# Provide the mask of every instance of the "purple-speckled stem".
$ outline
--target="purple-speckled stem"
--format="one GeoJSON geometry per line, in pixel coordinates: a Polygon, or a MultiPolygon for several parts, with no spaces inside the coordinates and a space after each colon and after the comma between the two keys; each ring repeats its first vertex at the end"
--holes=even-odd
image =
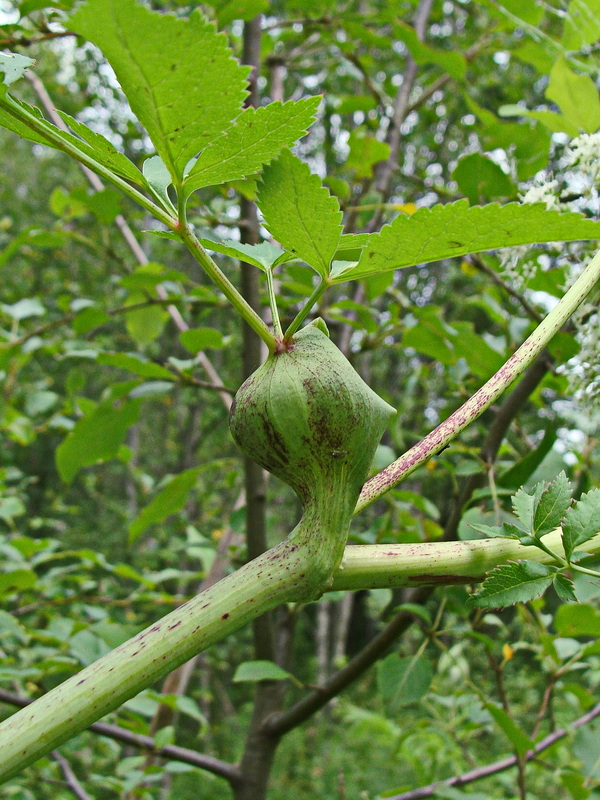
{"type": "Polygon", "coordinates": [[[382,471],[365,483],[354,512],[358,513],[382,496],[449,443],[466,427],[480,416],[538,356],[591,291],[600,278],[600,253],[597,253],[582,274],[530,336],[496,373],[465,403],[424,438],[382,471]]]}

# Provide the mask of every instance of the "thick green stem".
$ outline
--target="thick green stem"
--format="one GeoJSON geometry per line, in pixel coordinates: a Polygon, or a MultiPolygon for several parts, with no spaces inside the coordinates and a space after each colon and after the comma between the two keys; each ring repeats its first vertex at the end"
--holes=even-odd
{"type": "Polygon", "coordinates": [[[270,352],[274,352],[277,342],[275,337],[264,322],[210,257],[198,239],[184,223],[180,223],[176,231],[182,241],[209,277],[218,287],[240,315],[255,332],[266,344],[270,352]]]}
{"type": "MultiPolygon", "coordinates": [[[[349,546],[345,549],[343,561],[334,576],[330,591],[347,590],[361,590],[367,588],[393,588],[409,586],[437,586],[480,582],[492,568],[510,561],[526,559],[549,565],[556,564],[555,558],[537,547],[525,547],[516,540],[499,537],[495,538],[452,542],[349,546]]],[[[564,554],[561,529],[557,529],[544,537],[544,543],[561,558],[564,554]]],[[[600,554],[600,533],[580,548],[591,555],[600,554]]]]}
{"type": "MultiPolygon", "coordinates": [[[[314,569],[315,551],[300,524],[292,536],[168,615],[36,701],[0,724],[0,782],[7,780],[123,703],[166,673],[266,611],[285,602],[306,601],[320,594],[323,571],[314,569]]],[[[328,574],[325,583],[331,582],[328,574]]]]}
{"type": "Polygon", "coordinates": [[[539,355],[555,335],[592,290],[600,278],[600,253],[597,253],[582,274],[551,311],[522,345],[492,377],[456,411],[429,434],[395,461],[368,481],[363,488],[355,510],[355,515],[374,502],[448,444],[464,429],[481,415],[539,355]]]}

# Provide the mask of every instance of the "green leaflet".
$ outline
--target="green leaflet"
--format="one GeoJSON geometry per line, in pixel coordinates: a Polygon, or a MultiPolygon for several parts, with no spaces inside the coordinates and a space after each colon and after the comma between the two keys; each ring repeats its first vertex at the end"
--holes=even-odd
{"type": "Polygon", "coordinates": [[[580,545],[588,541],[600,532],[600,489],[594,488],[587,493],[582,495],[578,502],[572,507],[567,510],[563,523],[563,544],[567,558],[571,558],[574,550],[580,545]]]}
{"type": "Polygon", "coordinates": [[[64,112],[59,111],[60,116],[78,137],[83,141],[78,143],[81,150],[119,175],[139,185],[144,185],[142,176],[137,168],[124,154],[120,152],[103,136],[93,131],[85,125],[64,112]]]}
{"type": "Polygon", "coordinates": [[[469,206],[468,200],[464,199],[453,203],[421,209],[411,216],[399,216],[377,234],[371,235],[358,264],[336,276],[335,283],[367,277],[383,272],[462,255],[511,246],[557,241],[569,241],[600,238],[600,222],[588,219],[579,214],[546,210],[543,204],[529,204],[511,203],[504,205],[469,206]]]}
{"type": "Polygon", "coordinates": [[[21,77],[27,69],[35,63],[35,60],[23,55],[15,53],[10,53],[0,52],[0,73],[4,75],[2,82],[6,85],[10,85],[21,77]]]}
{"type": "Polygon", "coordinates": [[[311,173],[309,167],[289,151],[283,151],[278,159],[265,168],[258,193],[258,205],[265,218],[265,225],[276,240],[288,251],[308,264],[323,277],[329,276],[331,263],[339,244],[342,233],[342,215],[337,198],[331,195],[318,176],[311,173]]]}
{"type": "Polygon", "coordinates": [[[61,478],[69,484],[81,468],[114,458],[125,438],[127,431],[137,421],[139,413],[139,401],[133,400],[115,408],[112,403],[104,403],[79,420],[73,429],[56,450],[56,462],[61,478]]]}
{"type": "Polygon", "coordinates": [[[184,471],[173,477],[154,497],[149,504],[144,507],[136,518],[129,524],[129,544],[133,542],[151,525],[163,521],[183,508],[191,491],[196,484],[202,467],[196,467],[184,471]]]}
{"type": "Polygon", "coordinates": [[[490,572],[477,595],[469,597],[469,605],[486,608],[501,608],[520,602],[527,602],[541,595],[552,583],[556,570],[536,562],[527,560],[518,562],[512,562],[498,567],[490,572]]]}
{"type": "Polygon", "coordinates": [[[70,17],[68,26],[100,47],[113,68],[134,112],[149,134],[160,156],[167,167],[176,186],[180,185],[187,162],[226,129],[239,113],[247,93],[246,84],[249,68],[238,64],[229,50],[225,34],[220,33],[197,10],[187,19],[150,11],[132,0],[90,0],[70,17]]]}
{"type": "Polygon", "coordinates": [[[245,109],[224,135],[211,144],[202,152],[185,179],[186,195],[201,187],[218,184],[228,181],[241,179],[258,171],[267,163],[277,156],[283,147],[289,147],[306,132],[314,120],[314,115],[320,102],[320,96],[282,103],[276,102],[264,107],[245,109]]]}
{"type": "Polygon", "coordinates": [[[262,271],[266,272],[285,262],[293,259],[292,255],[267,242],[262,242],[254,245],[228,240],[220,242],[209,239],[200,239],[201,243],[206,249],[226,255],[257,267],[262,271]]]}

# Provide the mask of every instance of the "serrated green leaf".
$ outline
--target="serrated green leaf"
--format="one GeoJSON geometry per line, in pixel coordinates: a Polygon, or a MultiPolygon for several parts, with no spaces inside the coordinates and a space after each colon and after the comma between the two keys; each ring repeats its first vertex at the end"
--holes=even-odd
{"type": "Polygon", "coordinates": [[[245,84],[250,69],[237,63],[227,45],[227,39],[195,9],[187,19],[152,11],[131,0],[89,0],[68,19],[69,27],[98,46],[111,64],[136,116],[148,132],[158,153],[167,167],[176,186],[180,184],[187,163],[226,129],[239,113],[247,93],[245,84]]]}
{"type": "Polygon", "coordinates": [[[468,200],[464,200],[419,210],[411,216],[400,215],[389,225],[384,226],[379,234],[371,234],[357,266],[336,277],[335,283],[366,277],[382,272],[467,254],[511,246],[556,241],[568,241],[600,238],[600,221],[589,220],[577,213],[563,213],[546,209],[543,204],[529,204],[511,203],[504,205],[469,206],[468,200]]]}
{"type": "Polygon", "coordinates": [[[8,130],[27,140],[47,145],[54,147],[45,137],[31,129],[20,117],[20,113],[32,115],[38,122],[44,126],[48,126],[57,132],[58,130],[44,119],[40,110],[36,107],[20,101],[8,94],[5,84],[0,84],[0,124],[8,130]],[[8,108],[15,108],[16,116],[9,112],[8,108]]]}
{"type": "Polygon", "coordinates": [[[575,594],[573,581],[563,574],[559,573],[554,577],[553,584],[554,588],[559,598],[565,602],[577,602],[577,598],[575,594]]]}
{"type": "Polygon", "coordinates": [[[117,407],[107,403],[97,406],[92,412],[81,418],[56,450],[56,462],[60,477],[69,484],[81,468],[114,458],[124,440],[128,430],[137,421],[139,414],[139,401],[132,400],[117,407]]]}
{"type": "Polygon", "coordinates": [[[179,337],[182,344],[189,352],[195,354],[207,348],[222,349],[225,343],[222,335],[220,331],[216,329],[203,327],[201,328],[190,329],[182,332],[179,337]]]}
{"type": "Polygon", "coordinates": [[[207,147],[200,155],[185,179],[184,187],[187,195],[199,188],[244,178],[257,172],[266,164],[276,157],[283,147],[289,147],[304,135],[314,120],[321,97],[314,97],[285,103],[275,102],[264,107],[247,108],[225,132],[222,137],[207,147]]]}
{"type": "Polygon", "coordinates": [[[509,538],[513,539],[518,537],[508,531],[507,528],[498,526],[492,526],[476,523],[469,523],[468,526],[487,537],[492,538],[509,538]]]}
{"type": "Polygon", "coordinates": [[[186,502],[189,494],[196,484],[201,467],[196,467],[182,472],[175,476],[152,500],[149,504],[142,509],[135,520],[131,522],[128,528],[130,543],[134,542],[145,530],[153,524],[164,521],[168,517],[182,509],[186,502]]]}
{"type": "Polygon", "coordinates": [[[544,565],[531,561],[520,561],[502,565],[494,569],[485,580],[479,592],[469,599],[469,605],[486,608],[501,608],[520,602],[527,602],[542,594],[552,582],[556,571],[544,565]]]}
{"type": "Polygon", "coordinates": [[[566,558],[570,559],[573,552],[578,546],[591,539],[600,532],[600,489],[595,488],[586,494],[582,495],[575,505],[568,509],[562,524],[563,533],[562,537],[566,558]]]}
{"type": "Polygon", "coordinates": [[[484,706],[489,712],[500,729],[505,735],[520,756],[522,756],[534,746],[533,742],[525,732],[521,729],[510,715],[501,707],[493,703],[485,702],[484,706]]]}
{"type": "Polygon", "coordinates": [[[563,470],[550,484],[545,487],[535,507],[533,525],[533,532],[538,538],[556,529],[559,525],[571,502],[572,488],[563,470]]]}
{"type": "Polygon", "coordinates": [[[65,112],[58,111],[61,117],[76,135],[82,140],[79,144],[80,148],[100,163],[107,167],[117,174],[141,186],[144,183],[140,172],[132,162],[122,153],[117,150],[108,139],[92,130],[65,112]]]}
{"type": "Polygon", "coordinates": [[[12,53],[0,52],[0,72],[3,76],[2,83],[8,86],[20,78],[28,68],[34,64],[35,60],[26,56],[16,53],[12,53]]]}
{"type": "Polygon", "coordinates": [[[586,75],[578,75],[569,67],[565,58],[561,56],[554,65],[550,73],[548,86],[545,93],[547,98],[558,105],[566,118],[579,129],[587,133],[595,133],[600,126],[600,101],[598,97],[598,91],[592,79],[586,75]]]}
{"type": "Polygon", "coordinates": [[[544,483],[537,483],[532,493],[528,492],[522,487],[515,493],[512,499],[512,503],[513,511],[523,526],[526,532],[533,533],[535,508],[544,489],[544,483]]]}
{"type": "Polygon", "coordinates": [[[276,240],[288,251],[308,264],[324,278],[329,274],[331,262],[338,246],[342,232],[342,214],[337,199],[331,195],[318,176],[311,173],[309,167],[287,149],[273,162],[265,168],[259,189],[257,201],[265,219],[265,225],[276,240]]]}
{"type": "Polygon", "coordinates": [[[268,242],[263,242],[254,245],[228,240],[219,242],[208,239],[200,239],[201,243],[205,248],[240,260],[253,265],[263,271],[271,270],[278,265],[295,257],[268,242]]]}
{"type": "Polygon", "coordinates": [[[278,681],[292,678],[289,672],[286,671],[273,662],[266,660],[258,660],[244,662],[238,666],[232,680],[235,682],[255,682],[268,680],[278,681]]]}
{"type": "Polygon", "coordinates": [[[139,185],[145,185],[141,175],[134,165],[122,154],[117,151],[105,138],[95,133],[68,115],[60,112],[66,122],[77,132],[77,136],[69,131],[63,131],[46,120],[39,109],[7,94],[5,87],[0,84],[0,125],[23,138],[56,149],[61,149],[56,143],[42,133],[32,129],[25,121],[31,116],[41,128],[56,137],[107,167],[116,173],[139,185]]]}

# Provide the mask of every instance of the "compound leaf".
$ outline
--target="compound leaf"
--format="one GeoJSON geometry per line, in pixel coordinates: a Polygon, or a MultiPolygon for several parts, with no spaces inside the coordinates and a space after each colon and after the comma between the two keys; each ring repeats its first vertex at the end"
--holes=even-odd
{"type": "Polygon", "coordinates": [[[543,204],[530,204],[510,203],[506,205],[491,204],[483,206],[470,206],[467,199],[452,203],[421,209],[411,216],[399,215],[391,224],[384,226],[380,233],[371,235],[357,265],[336,276],[335,283],[367,277],[383,272],[482,251],[527,244],[600,238],[600,221],[589,220],[577,213],[563,213],[553,210],[547,210],[543,204]]]}
{"type": "Polygon", "coordinates": [[[572,507],[568,509],[562,524],[563,536],[563,544],[566,556],[569,560],[576,547],[588,541],[600,532],[600,489],[595,488],[586,494],[582,495],[578,502],[572,507]]]}
{"type": "Polygon", "coordinates": [[[498,567],[491,571],[483,583],[479,592],[470,598],[469,603],[474,606],[486,608],[500,608],[512,605],[518,602],[527,602],[539,596],[550,586],[556,573],[553,569],[539,563],[527,560],[519,562],[512,562],[498,567]]]}
{"type": "Polygon", "coordinates": [[[226,35],[221,33],[196,10],[186,19],[169,14],[151,11],[132,0],[89,0],[69,18],[69,27],[99,47],[111,64],[135,114],[148,132],[158,152],[168,169],[176,186],[180,184],[187,163],[225,130],[238,115],[247,94],[246,84],[249,68],[241,65],[235,60],[227,45],[226,35]]]}
{"type": "Polygon", "coordinates": [[[312,122],[321,97],[285,102],[276,102],[264,107],[246,109],[218,140],[214,142],[203,151],[186,177],[185,182],[186,194],[202,187],[244,178],[255,173],[277,156],[283,147],[290,146],[306,133],[312,122]]]}

